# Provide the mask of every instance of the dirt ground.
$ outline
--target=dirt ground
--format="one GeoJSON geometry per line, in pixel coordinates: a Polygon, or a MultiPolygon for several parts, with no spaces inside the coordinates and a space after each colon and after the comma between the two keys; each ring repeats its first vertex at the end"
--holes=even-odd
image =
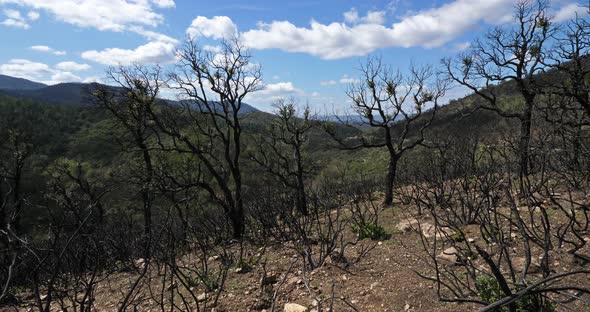
{"type": "MultiPolygon", "coordinates": [[[[360,244],[350,247],[349,253],[351,257],[364,247],[374,247],[371,251],[357,263],[344,268],[340,265],[331,262],[310,272],[304,273],[301,266],[302,262],[294,250],[283,245],[268,246],[262,258],[265,266],[260,263],[254,264],[249,272],[238,272],[234,269],[230,270],[217,306],[211,311],[272,311],[269,307],[261,307],[263,271],[274,280],[264,287],[272,294],[276,293],[275,311],[283,311],[285,303],[294,303],[304,306],[310,311],[317,310],[318,301],[325,312],[333,299],[334,311],[475,311],[481,306],[465,303],[446,303],[438,300],[436,284],[419,276],[416,272],[432,275],[432,271],[427,263],[428,258],[422,247],[419,233],[415,231],[400,231],[399,224],[410,217],[403,212],[408,208],[399,204],[381,211],[380,222],[392,238],[380,241],[363,240],[360,244]]],[[[115,273],[100,284],[96,292],[96,301],[95,306],[97,311],[115,311],[124,289],[134,277],[135,273],[115,273]]],[[[558,311],[590,311],[590,304],[578,301],[577,303],[558,307],[558,311]]],[[[560,262],[565,271],[576,264],[565,255],[557,253],[554,261],[560,262]]],[[[160,311],[159,305],[149,300],[145,301],[137,307],[137,311],[160,311]]],[[[0,311],[35,311],[25,306],[19,307],[3,307],[0,311]]],[[[582,276],[578,282],[590,288],[590,277],[582,276]]],[[[433,222],[425,216],[422,222],[433,222]]],[[[584,300],[590,303],[590,296],[585,296],[584,300]]],[[[211,258],[212,265],[218,260],[211,258]]]]}

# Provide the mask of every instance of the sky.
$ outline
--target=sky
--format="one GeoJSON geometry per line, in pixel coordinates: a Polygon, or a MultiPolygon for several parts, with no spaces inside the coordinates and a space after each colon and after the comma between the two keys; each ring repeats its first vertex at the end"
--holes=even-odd
{"type": "MultiPolygon", "coordinates": [[[[413,64],[436,68],[443,57],[452,56],[469,47],[471,42],[490,28],[512,23],[514,0],[310,0],[288,1],[264,0],[221,0],[213,1],[191,0],[0,0],[0,73],[50,84],[66,82],[104,82],[106,69],[110,66],[136,64],[165,66],[174,63],[176,51],[187,37],[194,37],[202,47],[216,53],[220,40],[237,35],[250,50],[255,62],[262,66],[263,88],[246,99],[249,103],[262,110],[271,111],[273,101],[280,97],[295,97],[299,102],[308,103],[316,110],[341,111],[351,103],[345,93],[349,85],[358,81],[360,65],[370,56],[382,57],[382,62],[403,71],[413,64]]],[[[551,13],[557,23],[586,12],[574,0],[552,0],[551,13]]],[[[457,98],[464,94],[464,90],[457,89],[448,91],[447,98],[457,98]]]]}

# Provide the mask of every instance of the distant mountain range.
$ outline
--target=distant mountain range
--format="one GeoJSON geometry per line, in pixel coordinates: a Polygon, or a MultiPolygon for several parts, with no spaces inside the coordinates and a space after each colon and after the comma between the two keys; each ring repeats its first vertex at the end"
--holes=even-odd
{"type": "MultiPolygon", "coordinates": [[[[25,79],[2,75],[0,75],[0,93],[14,97],[19,98],[29,99],[43,103],[58,105],[85,106],[90,104],[87,92],[88,88],[93,84],[81,83],[62,83],[49,86],[41,83],[35,82],[25,79]]],[[[242,113],[258,112],[259,110],[250,105],[244,103],[241,110],[242,113]]],[[[178,101],[166,100],[166,102],[173,104],[178,104],[178,101]]]]}
{"type": "Polygon", "coordinates": [[[35,90],[47,87],[47,85],[40,83],[20,78],[13,77],[4,75],[0,75],[0,90],[35,90]]]}

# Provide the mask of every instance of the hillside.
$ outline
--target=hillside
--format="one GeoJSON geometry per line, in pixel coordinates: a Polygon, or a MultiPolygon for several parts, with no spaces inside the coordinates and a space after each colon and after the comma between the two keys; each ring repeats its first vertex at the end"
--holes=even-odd
{"type": "Polygon", "coordinates": [[[0,75],[0,90],[33,90],[40,89],[46,87],[46,85],[41,83],[34,82],[29,80],[4,75],[0,75]]]}

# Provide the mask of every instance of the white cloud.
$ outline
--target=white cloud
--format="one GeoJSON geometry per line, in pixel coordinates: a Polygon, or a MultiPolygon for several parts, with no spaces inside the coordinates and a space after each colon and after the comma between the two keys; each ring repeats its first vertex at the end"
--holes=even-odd
{"type": "Polygon", "coordinates": [[[360,82],[360,80],[356,78],[350,77],[347,75],[343,75],[340,79],[336,80],[332,80],[322,81],[320,83],[321,86],[332,86],[338,84],[338,83],[343,84],[349,84],[356,83],[360,82]]]}
{"type": "Polygon", "coordinates": [[[80,82],[81,78],[78,76],[70,72],[57,72],[51,76],[51,80],[46,82],[48,84],[55,84],[67,82],[80,82]]]}
{"type": "Polygon", "coordinates": [[[302,90],[294,86],[293,82],[278,82],[276,83],[268,83],[262,86],[261,90],[248,94],[246,101],[252,104],[256,104],[256,107],[269,112],[273,110],[271,104],[278,99],[293,96],[297,97],[300,96],[305,96],[305,92],[302,90]]]}
{"type": "Polygon", "coordinates": [[[227,39],[233,37],[237,32],[237,27],[229,17],[225,16],[215,16],[210,19],[206,17],[202,16],[197,16],[192,22],[186,32],[190,37],[198,37],[202,36],[215,39],[227,39]]]}
{"type": "MultiPolygon", "coordinates": [[[[337,59],[354,56],[363,56],[380,48],[393,47],[423,47],[430,48],[439,47],[453,40],[482,21],[493,24],[500,23],[506,20],[513,10],[513,0],[490,0],[486,1],[456,0],[436,8],[422,11],[404,18],[388,27],[380,24],[385,18],[381,11],[370,13],[364,18],[355,17],[354,11],[350,11],[345,16],[346,20],[360,22],[351,26],[344,23],[337,23],[323,24],[312,20],[309,27],[299,27],[288,21],[274,21],[270,23],[260,23],[258,28],[243,32],[241,36],[246,44],[253,49],[270,49],[275,48],[290,52],[301,52],[317,56],[323,59],[337,59]]],[[[226,17],[226,24],[233,26],[233,22],[226,17]]]]}
{"type": "Polygon", "coordinates": [[[0,65],[0,74],[17,77],[33,80],[39,80],[48,75],[54,73],[54,71],[51,67],[46,64],[27,60],[23,59],[11,59],[8,63],[0,65]]]}
{"type": "Polygon", "coordinates": [[[462,42],[454,45],[453,48],[456,51],[463,51],[471,47],[471,42],[462,42]]]}
{"type": "Polygon", "coordinates": [[[157,7],[164,8],[171,8],[175,7],[175,2],[172,0],[152,0],[152,1],[157,7]]]}
{"type": "Polygon", "coordinates": [[[56,50],[48,46],[44,45],[33,45],[35,46],[31,46],[30,49],[35,51],[42,52],[51,53],[57,56],[62,56],[68,54],[64,51],[62,51],[56,50]]]}
{"type": "MultiPolygon", "coordinates": [[[[21,14],[19,11],[11,9],[4,9],[4,14],[7,18],[3,21],[0,24],[4,25],[5,26],[25,29],[29,29],[31,27],[30,26],[25,19],[21,14]]],[[[0,4],[1,2],[3,0],[0,0],[0,4]]]]}
{"type": "Polygon", "coordinates": [[[202,49],[205,51],[215,53],[221,53],[222,51],[222,50],[221,46],[204,45],[202,49]]]}
{"type": "Polygon", "coordinates": [[[64,61],[66,62],[61,62],[56,65],[55,68],[60,70],[72,72],[89,70],[91,67],[90,65],[86,64],[77,63],[72,61],[64,61]]]}
{"type": "Polygon", "coordinates": [[[327,81],[321,81],[320,84],[321,86],[325,86],[336,85],[337,83],[337,81],[335,80],[329,80],[327,81]]]}
{"type": "Polygon", "coordinates": [[[37,10],[44,10],[50,13],[58,20],[81,27],[91,27],[99,30],[122,31],[131,25],[137,25],[156,26],[162,23],[164,19],[162,15],[155,12],[152,6],[163,8],[169,8],[174,6],[174,1],[170,0],[99,0],[16,0],[0,0],[0,4],[6,3],[13,4],[37,10]]]}
{"type": "MultiPolygon", "coordinates": [[[[74,71],[85,70],[89,68],[89,66],[85,64],[80,64],[73,62],[62,62],[52,67],[44,63],[37,62],[24,59],[11,59],[8,63],[0,64],[0,74],[27,79],[45,83],[49,85],[66,82],[81,82],[82,80],[79,76],[73,73],[74,71]]],[[[89,79],[88,77],[85,81],[89,79]]]]}
{"type": "Polygon", "coordinates": [[[366,16],[362,20],[363,22],[371,24],[381,24],[385,23],[385,12],[383,11],[369,11],[366,16]]]}
{"type": "Polygon", "coordinates": [[[350,8],[352,9],[348,11],[343,13],[344,19],[346,22],[351,23],[357,23],[359,19],[358,11],[354,8],[350,8]]]}
{"type": "Polygon", "coordinates": [[[22,17],[20,12],[16,10],[10,9],[5,9],[4,12],[5,16],[6,16],[11,19],[19,20],[23,20],[24,18],[22,17]]]}
{"type": "Polygon", "coordinates": [[[140,26],[130,26],[129,29],[131,31],[141,35],[148,39],[150,41],[155,41],[172,43],[172,44],[176,45],[180,42],[176,39],[161,33],[149,30],[147,30],[144,28],[140,26]]]}
{"type": "Polygon", "coordinates": [[[146,64],[162,64],[169,63],[175,60],[176,52],[175,45],[169,42],[164,42],[154,41],[138,47],[132,50],[128,49],[110,48],[101,51],[93,50],[87,51],[82,53],[82,58],[102,64],[107,65],[128,65],[133,63],[146,64]]]}
{"type": "Polygon", "coordinates": [[[265,84],[261,91],[257,91],[258,94],[263,95],[280,95],[295,94],[299,94],[303,93],[303,91],[295,87],[292,82],[279,82],[277,83],[265,84]]]}
{"type": "Polygon", "coordinates": [[[577,3],[571,3],[562,7],[555,13],[554,17],[554,21],[559,23],[561,22],[565,22],[572,19],[576,17],[576,13],[579,16],[583,16],[588,15],[588,8],[586,8],[577,3]]]}
{"type": "Polygon", "coordinates": [[[352,84],[359,83],[360,81],[359,79],[350,77],[342,77],[339,81],[339,83],[344,84],[352,84]]]}
{"type": "Polygon", "coordinates": [[[366,16],[360,17],[358,12],[354,7],[348,11],[342,14],[346,23],[353,24],[361,23],[372,24],[383,24],[385,21],[385,11],[368,11],[366,16]]]}
{"type": "Polygon", "coordinates": [[[91,76],[86,78],[81,82],[86,83],[102,83],[103,80],[100,77],[96,76],[91,76]]]}
{"type": "Polygon", "coordinates": [[[34,11],[30,11],[29,13],[28,11],[27,18],[28,16],[29,20],[34,21],[38,19],[39,19],[40,15],[38,12],[34,11]]]}

